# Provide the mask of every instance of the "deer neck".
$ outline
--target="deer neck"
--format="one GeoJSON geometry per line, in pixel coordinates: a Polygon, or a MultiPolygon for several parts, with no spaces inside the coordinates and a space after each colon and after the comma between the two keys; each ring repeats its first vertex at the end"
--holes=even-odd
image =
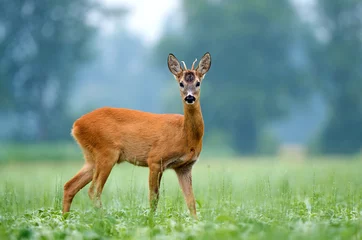
{"type": "Polygon", "coordinates": [[[204,133],[204,124],[202,115],[201,108],[199,101],[197,101],[192,105],[188,105],[184,103],[184,134],[185,132],[187,142],[192,143],[201,141],[204,133]]]}

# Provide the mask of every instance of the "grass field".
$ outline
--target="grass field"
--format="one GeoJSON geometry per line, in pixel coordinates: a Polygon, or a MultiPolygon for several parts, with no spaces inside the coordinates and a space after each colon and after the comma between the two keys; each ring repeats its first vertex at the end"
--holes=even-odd
{"type": "Polygon", "coordinates": [[[93,208],[87,194],[88,186],[75,197],[70,215],[63,217],[61,213],[61,205],[63,184],[83,165],[80,160],[57,163],[13,163],[0,165],[0,239],[148,239],[152,238],[163,239],[362,239],[362,160],[357,158],[340,160],[336,159],[330,161],[313,159],[306,162],[281,161],[274,159],[221,160],[217,161],[202,158],[194,167],[194,189],[197,201],[199,221],[192,220],[189,215],[175,175],[172,171],[167,171],[162,181],[160,201],[157,213],[151,216],[148,207],[148,172],[146,168],[134,167],[126,163],[115,167],[105,187],[103,198],[103,210],[97,210],[93,208]]]}

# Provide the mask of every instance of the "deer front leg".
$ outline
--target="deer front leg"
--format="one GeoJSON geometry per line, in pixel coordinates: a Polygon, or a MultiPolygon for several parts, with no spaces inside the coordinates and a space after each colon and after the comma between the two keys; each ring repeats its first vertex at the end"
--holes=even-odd
{"type": "Polygon", "coordinates": [[[162,176],[162,170],[161,166],[157,164],[152,164],[154,165],[149,166],[149,199],[150,207],[153,212],[156,211],[159,198],[159,192],[160,184],[162,176]]]}
{"type": "Polygon", "coordinates": [[[181,188],[183,192],[186,203],[190,212],[195,219],[197,219],[196,208],[195,200],[193,192],[192,183],[192,164],[181,168],[175,169],[179,182],[181,188]]]}

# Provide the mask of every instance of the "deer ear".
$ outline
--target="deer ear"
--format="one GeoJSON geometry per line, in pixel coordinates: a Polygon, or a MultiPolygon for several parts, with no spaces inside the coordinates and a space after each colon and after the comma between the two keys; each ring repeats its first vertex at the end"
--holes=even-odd
{"type": "Polygon", "coordinates": [[[201,76],[204,76],[209,70],[211,66],[211,56],[209,52],[208,52],[206,53],[205,53],[203,57],[202,57],[196,70],[201,76]]]}
{"type": "Polygon", "coordinates": [[[171,73],[176,76],[180,74],[182,71],[181,65],[180,64],[178,60],[174,55],[170,53],[168,57],[168,67],[171,73]]]}

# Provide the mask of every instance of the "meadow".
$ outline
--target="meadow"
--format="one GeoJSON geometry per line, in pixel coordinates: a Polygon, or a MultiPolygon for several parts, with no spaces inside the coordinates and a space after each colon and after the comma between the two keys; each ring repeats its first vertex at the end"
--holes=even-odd
{"type": "Polygon", "coordinates": [[[81,159],[66,161],[1,163],[0,168],[0,239],[362,239],[362,161],[361,157],[312,159],[300,160],[272,158],[220,159],[202,157],[194,167],[193,174],[194,190],[197,201],[199,220],[193,220],[189,214],[177,181],[176,175],[170,170],[165,173],[161,183],[161,194],[157,211],[154,215],[150,213],[148,206],[148,170],[125,163],[116,166],[111,173],[102,195],[103,209],[94,209],[87,195],[88,185],[75,197],[70,214],[63,216],[61,212],[63,184],[76,173],[83,163],[81,159]]]}

